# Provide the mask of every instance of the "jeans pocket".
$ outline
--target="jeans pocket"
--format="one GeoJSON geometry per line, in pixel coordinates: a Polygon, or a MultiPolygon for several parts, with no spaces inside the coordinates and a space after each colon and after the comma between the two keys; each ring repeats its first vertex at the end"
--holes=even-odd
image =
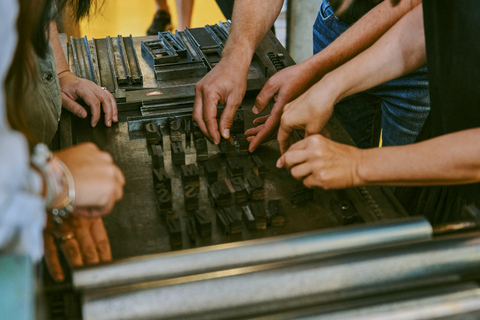
{"type": "Polygon", "coordinates": [[[321,18],[325,21],[330,21],[334,19],[335,17],[334,11],[333,10],[328,0],[323,0],[320,9],[320,13],[319,11],[321,18]]]}

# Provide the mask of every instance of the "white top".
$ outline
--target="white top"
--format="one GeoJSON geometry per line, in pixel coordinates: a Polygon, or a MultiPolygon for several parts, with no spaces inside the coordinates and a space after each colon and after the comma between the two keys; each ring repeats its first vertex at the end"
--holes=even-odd
{"type": "Polygon", "coordinates": [[[34,261],[38,261],[43,255],[43,244],[42,231],[45,225],[46,218],[45,205],[44,201],[39,195],[38,189],[41,188],[41,181],[36,173],[31,170],[29,163],[29,154],[27,140],[19,133],[11,130],[6,119],[5,94],[4,81],[13,58],[17,42],[16,24],[18,13],[18,4],[16,0],[0,0],[0,37],[2,44],[0,48],[0,103],[0,241],[0,253],[28,254],[34,261]]]}

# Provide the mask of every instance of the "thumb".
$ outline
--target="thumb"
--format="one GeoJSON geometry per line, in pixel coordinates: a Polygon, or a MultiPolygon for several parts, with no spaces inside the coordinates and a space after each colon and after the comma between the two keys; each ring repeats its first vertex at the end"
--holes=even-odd
{"type": "Polygon", "coordinates": [[[253,114],[258,114],[262,112],[268,105],[271,100],[276,93],[277,93],[278,89],[276,86],[272,85],[270,80],[268,80],[265,85],[259,93],[256,98],[254,106],[252,110],[253,114]]]}
{"type": "Polygon", "coordinates": [[[87,114],[87,112],[82,106],[62,92],[62,106],[67,110],[68,110],[74,114],[81,118],[86,118],[87,114]]]}

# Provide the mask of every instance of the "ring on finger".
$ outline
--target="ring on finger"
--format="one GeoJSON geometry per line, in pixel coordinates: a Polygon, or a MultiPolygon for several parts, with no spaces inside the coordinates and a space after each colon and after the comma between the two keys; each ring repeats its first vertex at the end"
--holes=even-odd
{"type": "Polygon", "coordinates": [[[68,233],[70,234],[67,234],[59,238],[59,239],[61,243],[65,243],[65,242],[74,238],[74,234],[72,233],[68,233]]]}
{"type": "Polygon", "coordinates": [[[107,88],[105,87],[101,87],[102,90],[107,90],[107,88]]]}

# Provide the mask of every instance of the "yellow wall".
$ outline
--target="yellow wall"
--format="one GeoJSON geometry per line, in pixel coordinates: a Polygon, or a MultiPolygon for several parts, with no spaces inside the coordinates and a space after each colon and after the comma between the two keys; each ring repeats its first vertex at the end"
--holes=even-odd
{"type": "MultiPolygon", "coordinates": [[[[113,36],[119,35],[127,36],[131,34],[134,36],[141,36],[146,35],[146,31],[152,22],[156,9],[154,0],[105,0],[103,6],[94,14],[80,23],[80,34],[89,37],[102,38],[108,35],[113,36]]],[[[207,24],[213,24],[226,20],[214,0],[195,0],[192,18],[192,27],[202,27],[207,24]]],[[[175,30],[177,23],[176,9],[174,0],[167,0],[172,18],[172,22],[175,30]]]]}

